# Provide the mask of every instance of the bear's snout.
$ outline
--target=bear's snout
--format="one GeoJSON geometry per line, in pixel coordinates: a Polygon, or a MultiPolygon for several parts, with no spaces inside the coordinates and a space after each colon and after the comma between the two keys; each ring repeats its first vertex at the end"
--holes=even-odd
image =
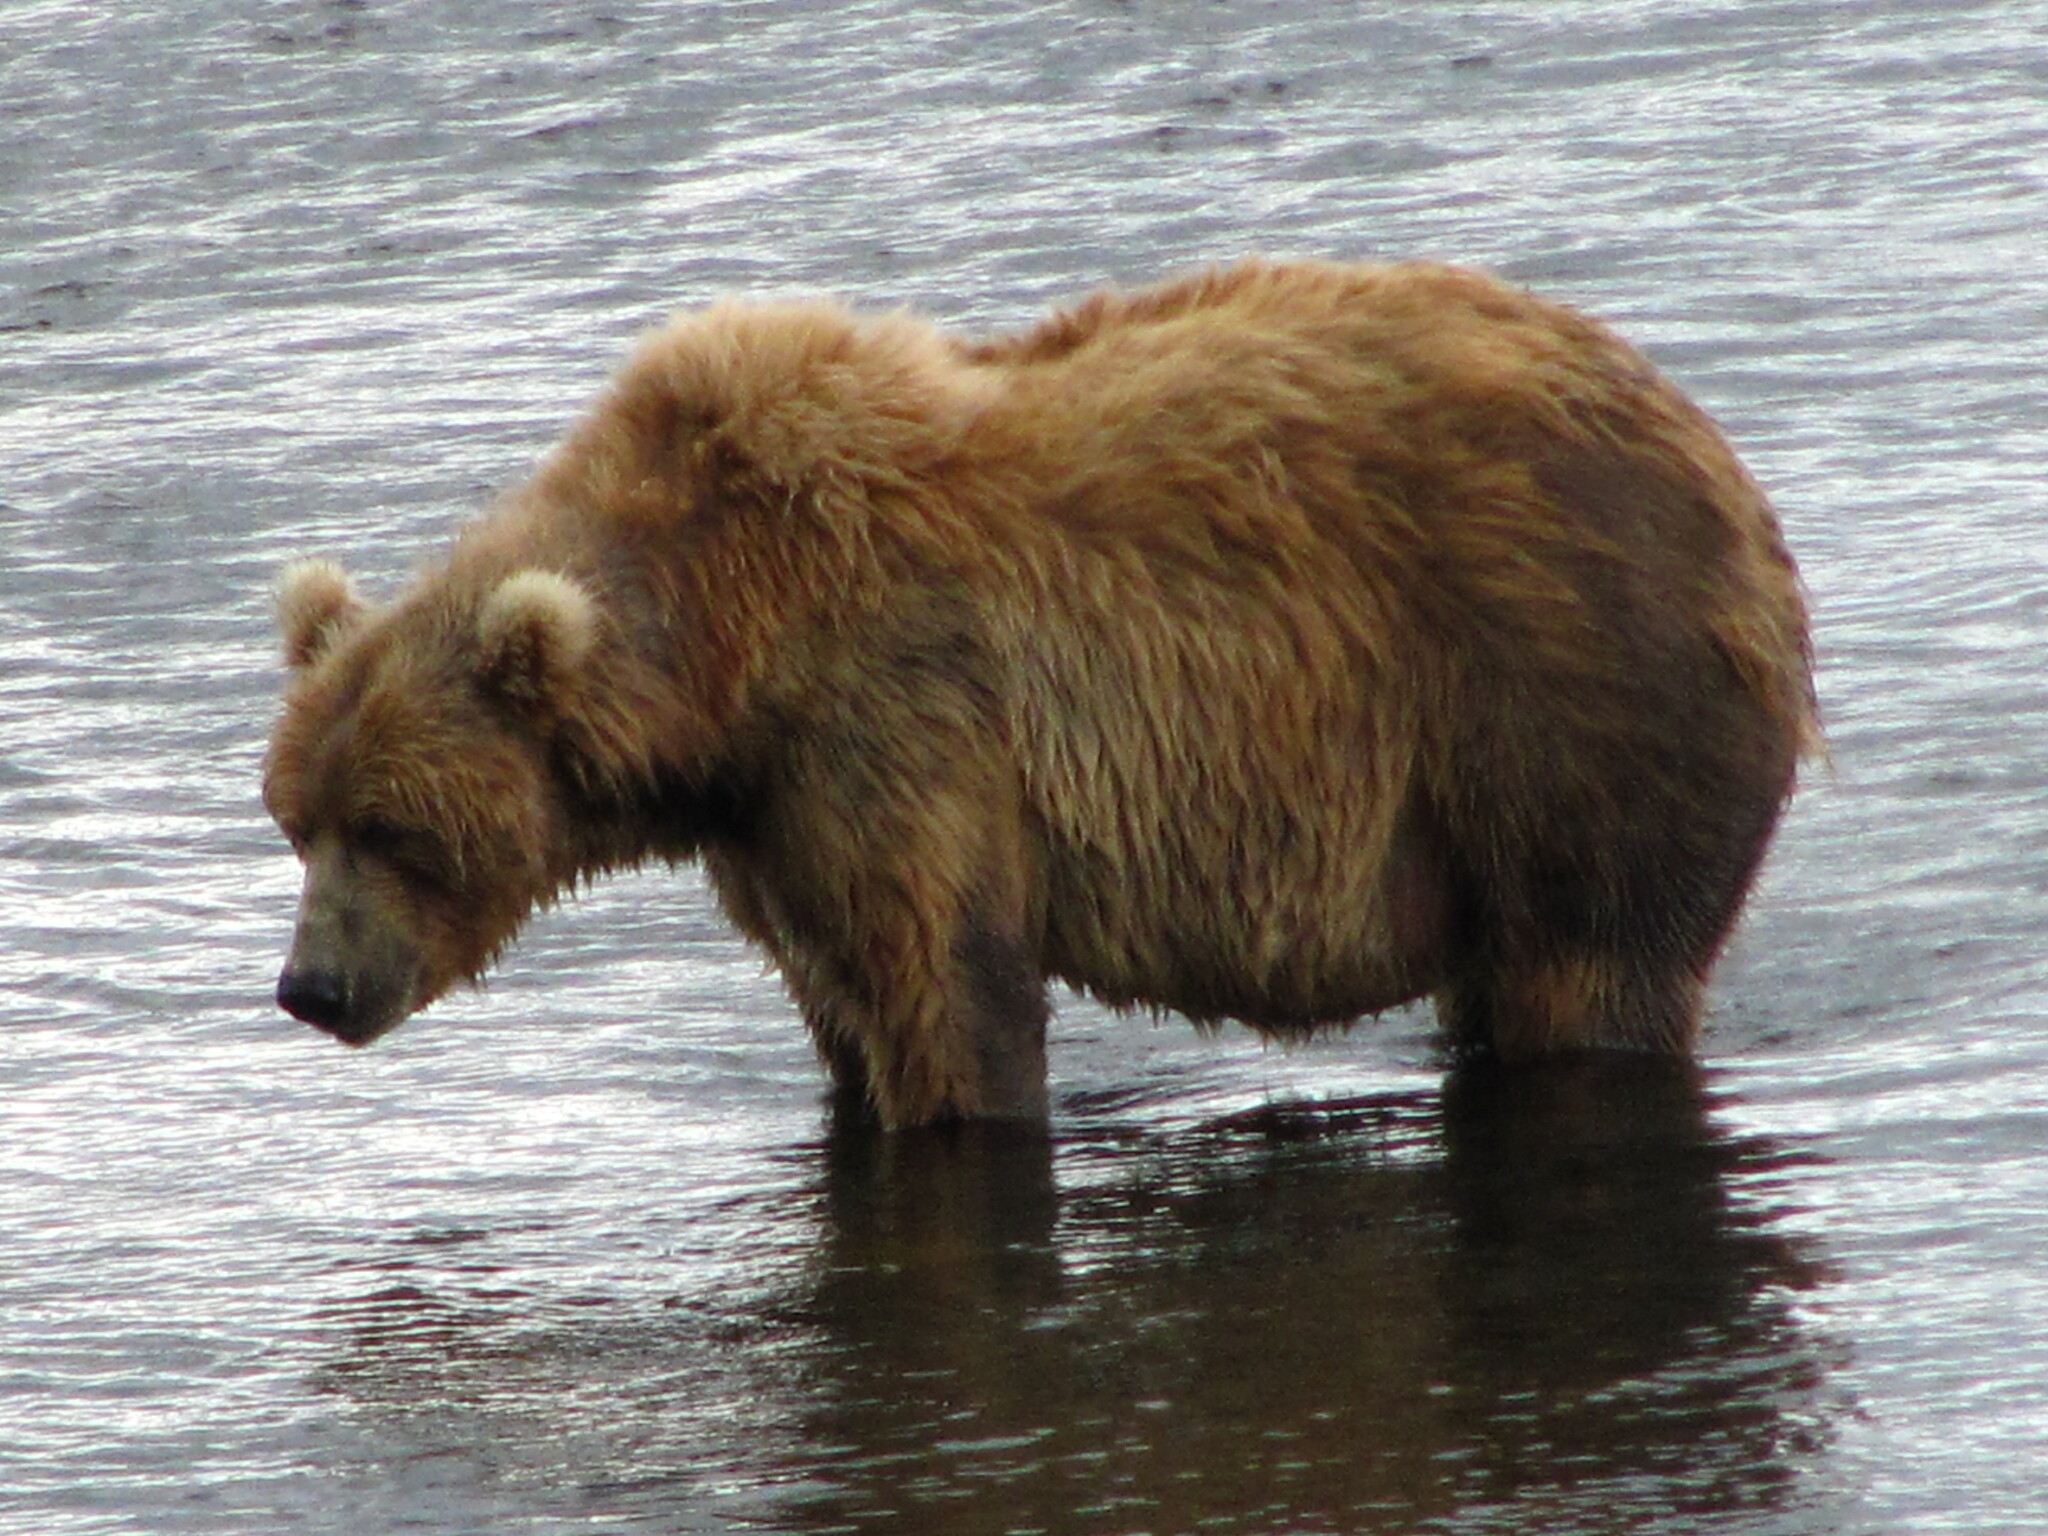
{"type": "Polygon", "coordinates": [[[346,979],[334,971],[287,969],[280,975],[276,995],[279,1007],[302,1021],[313,1025],[350,1044],[360,1045],[372,1038],[378,1031],[351,1017],[346,979]]]}
{"type": "Polygon", "coordinates": [[[329,834],[313,838],[303,856],[306,873],[292,945],[279,974],[275,996],[281,1009],[352,1046],[364,1046],[392,1029],[433,995],[423,982],[418,913],[388,899],[389,881],[374,883],[363,878],[356,859],[340,837],[329,834]]]}

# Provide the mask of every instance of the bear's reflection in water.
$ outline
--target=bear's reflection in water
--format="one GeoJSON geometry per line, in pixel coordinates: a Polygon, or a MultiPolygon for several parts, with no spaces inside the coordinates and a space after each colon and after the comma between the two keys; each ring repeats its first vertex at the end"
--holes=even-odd
{"type": "MultiPolygon", "coordinates": [[[[1789,1320],[1786,1296],[1816,1279],[1812,1265],[1765,1229],[1769,1216],[1731,1200],[1729,1176],[1764,1176],[1783,1154],[1711,1131],[1696,1069],[1666,1062],[1591,1057],[1527,1071],[1455,1075],[1443,1093],[1264,1111],[1150,1145],[1114,1146],[1061,1197],[1045,1138],[989,1127],[886,1138],[842,1135],[826,1148],[831,1233],[809,1314],[833,1342],[807,1437],[829,1490],[807,1502],[801,1527],[956,1533],[1407,1529],[1418,1517],[1457,1515],[1459,1529],[1580,1530],[1641,1529],[1646,1517],[1771,1508],[1792,1494],[1791,1456],[1814,1434],[1819,1354],[1789,1320]]],[[[1090,1151],[1062,1143],[1060,1177],[1090,1151]]]]}
{"type": "Polygon", "coordinates": [[[490,1480],[585,1517],[679,1522],[687,1528],[920,1533],[1286,1531],[1604,1531],[1687,1528],[1706,1512],[1798,1520],[1800,1451],[1827,1432],[1824,1348],[1794,1318],[1795,1293],[1818,1279],[1812,1262],[1772,1231],[1771,1176],[1792,1154],[1714,1130],[1697,1068],[1619,1056],[1451,1076],[1443,1090],[1265,1110],[1196,1128],[1140,1128],[1112,1107],[1067,1104],[1052,1132],[991,1125],[897,1133],[838,1128],[815,1148],[810,1196],[762,1201],[761,1221],[816,1236],[765,1288],[533,1316],[533,1296],[481,1307],[447,1264],[462,1248],[419,1248],[352,1319],[355,1349],[324,1378],[363,1405],[375,1457],[454,1470],[483,1436],[490,1480]]]}

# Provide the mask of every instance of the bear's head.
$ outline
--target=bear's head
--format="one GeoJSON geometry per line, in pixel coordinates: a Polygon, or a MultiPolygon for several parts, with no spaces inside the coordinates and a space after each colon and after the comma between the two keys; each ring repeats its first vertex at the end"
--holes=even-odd
{"type": "Polygon", "coordinates": [[[565,855],[563,795],[550,768],[551,743],[597,639],[601,613],[583,586],[551,571],[523,570],[485,582],[429,581],[388,607],[371,608],[337,566],[307,560],[288,568],[278,588],[278,615],[289,681],[265,765],[264,802],[305,866],[305,879],[292,947],[276,991],[282,1008],[352,1044],[368,1043],[463,979],[476,980],[529,913],[574,877],[565,855]]]}

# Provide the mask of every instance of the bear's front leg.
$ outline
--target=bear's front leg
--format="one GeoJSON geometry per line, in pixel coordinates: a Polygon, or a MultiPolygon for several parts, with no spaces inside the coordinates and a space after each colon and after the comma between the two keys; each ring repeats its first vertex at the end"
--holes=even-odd
{"type": "Polygon", "coordinates": [[[772,833],[744,848],[709,848],[706,863],[729,916],[774,956],[834,1083],[838,1113],[876,1119],[888,1129],[974,1119],[1039,1120],[1047,1114],[1044,984],[1028,924],[1028,861],[1013,813],[998,809],[1006,797],[931,795],[915,809],[870,800],[856,817],[826,803],[785,809],[772,833]]]}
{"type": "Polygon", "coordinates": [[[954,945],[960,1012],[971,1039],[978,1074],[981,1117],[999,1119],[1043,1119],[1048,1111],[1046,1037],[1048,1013],[1044,981],[1021,939],[970,913],[954,945]]]}
{"type": "Polygon", "coordinates": [[[1043,987],[1018,937],[971,911],[911,913],[889,910],[901,887],[892,882],[868,893],[845,932],[831,936],[815,932],[784,946],[784,974],[834,1082],[837,1112],[895,1129],[951,1121],[986,1119],[1037,1120],[1047,1115],[1045,1035],[1047,1016],[1043,987]]]}

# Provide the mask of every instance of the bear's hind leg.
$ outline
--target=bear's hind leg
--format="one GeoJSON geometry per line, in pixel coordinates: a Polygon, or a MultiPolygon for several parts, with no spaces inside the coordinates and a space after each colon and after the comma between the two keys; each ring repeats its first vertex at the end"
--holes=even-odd
{"type": "Polygon", "coordinates": [[[1437,1009],[1455,1050],[1462,1056],[1522,1061],[1574,1050],[1618,1049],[1665,1054],[1686,1054],[1692,1046],[1704,1000],[1704,975],[1681,962],[1672,966],[1589,953],[1473,967],[1437,993],[1437,1009]]]}
{"type": "MultiPolygon", "coordinates": [[[[1439,994],[1439,1013],[1458,1050],[1513,1061],[1561,1051],[1611,1049],[1674,1055],[1691,1051],[1705,1005],[1706,981],[1738,919],[1791,781],[1793,743],[1770,738],[1767,724],[1731,706],[1709,716],[1707,751],[1665,758],[1658,771],[1620,775],[1605,789],[1549,748],[1523,740],[1531,781],[1551,785],[1539,816],[1490,834],[1467,835],[1462,847],[1476,850],[1458,868],[1452,983],[1439,994]]],[[[1652,744],[1639,745],[1625,760],[1660,763],[1652,744]]]]}

